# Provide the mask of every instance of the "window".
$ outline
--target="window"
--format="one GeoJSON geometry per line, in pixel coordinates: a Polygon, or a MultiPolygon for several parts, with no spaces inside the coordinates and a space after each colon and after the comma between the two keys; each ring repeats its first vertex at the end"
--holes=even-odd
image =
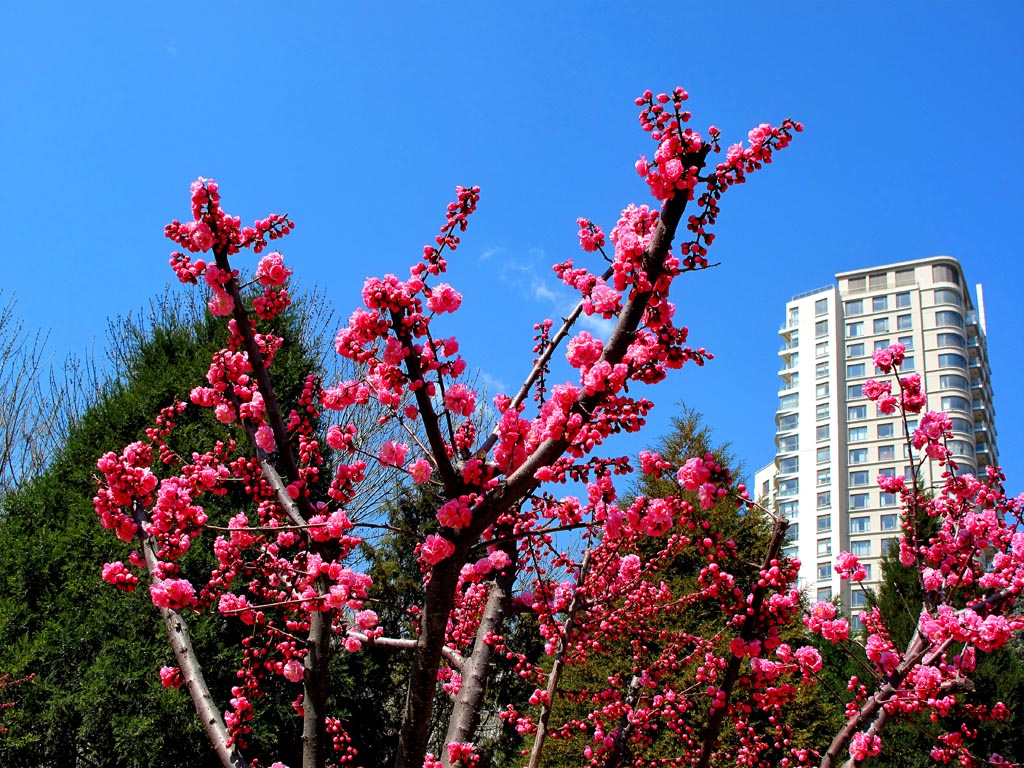
{"type": "Polygon", "coordinates": [[[817,532],[831,531],[831,515],[819,515],[817,518],[817,532]]]}
{"type": "Polygon", "coordinates": [[[846,330],[846,338],[856,338],[864,335],[864,322],[854,322],[852,323],[847,323],[846,330]]]}
{"type": "Polygon", "coordinates": [[[910,330],[913,326],[912,319],[912,315],[908,314],[897,315],[897,330],[910,330]]]}
{"type": "Polygon", "coordinates": [[[826,486],[830,484],[830,469],[822,469],[817,471],[817,486],[826,486]]]}
{"type": "Polygon", "coordinates": [[[822,557],[829,557],[832,553],[832,544],[830,539],[821,539],[817,541],[817,556],[822,557]]]}
{"type": "Polygon", "coordinates": [[[782,416],[779,420],[779,431],[788,431],[796,429],[798,426],[798,414],[793,413],[782,416]]]}
{"type": "Polygon", "coordinates": [[[851,609],[862,609],[867,607],[868,603],[867,594],[864,590],[854,589],[851,593],[851,609]]]}
{"type": "Polygon", "coordinates": [[[795,546],[790,546],[788,547],[784,547],[781,551],[782,557],[790,559],[796,559],[798,552],[798,548],[795,546]]]}
{"type": "Polygon", "coordinates": [[[912,335],[908,336],[903,336],[898,338],[898,343],[902,345],[906,350],[910,350],[914,349],[914,339],[912,335]]]}
{"type": "Polygon", "coordinates": [[[798,540],[799,536],[799,523],[792,523],[788,528],[786,532],[786,541],[789,542],[794,543],[798,540]]]}
{"type": "Polygon", "coordinates": [[[816,338],[820,338],[828,336],[828,320],[822,320],[815,323],[815,334],[816,338]]]}
{"type": "Polygon", "coordinates": [[[873,333],[877,334],[880,333],[887,333],[889,330],[889,320],[886,316],[882,318],[875,318],[873,321],[873,333]]]}
{"type": "Polygon", "coordinates": [[[856,541],[851,541],[851,553],[859,557],[863,557],[870,556],[871,553],[870,540],[860,540],[856,541]]]}
{"type": "Polygon", "coordinates": [[[827,377],[829,373],[829,364],[827,361],[822,363],[818,363],[815,368],[816,378],[820,378],[827,377]]]}
{"type": "Polygon", "coordinates": [[[815,316],[821,316],[827,314],[828,304],[828,299],[826,298],[816,300],[815,305],[815,316]]]}
{"type": "MultiPolygon", "coordinates": [[[[899,522],[898,515],[894,514],[881,515],[880,521],[881,531],[891,531],[899,529],[899,522]]],[[[883,547],[883,553],[885,548],[883,547]]]]}
{"type": "Polygon", "coordinates": [[[903,362],[900,368],[901,372],[906,372],[913,371],[915,367],[915,358],[911,355],[906,355],[903,362]]]}
{"type": "Polygon", "coordinates": [[[951,327],[964,328],[964,322],[962,315],[958,312],[949,310],[941,310],[936,312],[936,326],[943,327],[951,327]]]}
{"type": "Polygon", "coordinates": [[[967,368],[965,356],[954,353],[944,353],[939,355],[938,361],[939,367],[952,367],[967,368]]]}
{"type": "Polygon", "coordinates": [[[863,391],[863,385],[859,384],[855,384],[847,386],[847,400],[854,400],[864,396],[863,391]]]}
{"type": "Polygon", "coordinates": [[[898,505],[898,495],[881,492],[879,496],[879,505],[882,507],[894,507],[898,505]]]}
{"type": "Polygon", "coordinates": [[[958,283],[957,272],[952,266],[946,265],[933,265],[932,270],[933,282],[939,282],[958,283]]]}
{"type": "Polygon", "coordinates": [[[798,478],[789,478],[778,481],[778,495],[782,498],[797,495],[799,491],[799,483],[798,478]]]}
{"type": "Polygon", "coordinates": [[[895,447],[892,445],[883,445],[878,447],[878,461],[891,461],[895,460],[895,447]]]}
{"type": "Polygon", "coordinates": [[[883,476],[891,479],[895,477],[895,467],[887,467],[885,468],[881,468],[878,472],[879,476],[883,476]]]}
{"type": "Polygon", "coordinates": [[[824,403],[816,406],[816,419],[818,420],[825,419],[829,418],[830,412],[830,403],[824,403]]]}
{"type": "Polygon", "coordinates": [[[863,356],[865,355],[865,345],[861,342],[850,344],[847,345],[847,357],[851,358],[863,356]]]}
{"type": "MultiPolygon", "coordinates": [[[[853,534],[865,533],[870,531],[870,518],[866,516],[862,517],[854,517],[850,518],[850,533],[853,534]]],[[[856,496],[863,496],[866,498],[867,494],[859,494],[856,496]]],[[[850,499],[854,498],[852,495],[850,499]]]]}
{"type": "Polygon", "coordinates": [[[851,487],[860,487],[868,485],[870,481],[869,476],[869,472],[866,470],[851,471],[849,477],[850,478],[849,482],[851,487]]]}
{"type": "Polygon", "coordinates": [[[784,502],[779,505],[779,512],[781,516],[787,519],[795,519],[798,515],[798,501],[787,501],[789,502],[784,502]]]}
{"type": "Polygon", "coordinates": [[[848,441],[851,442],[863,441],[868,439],[868,428],[865,426],[859,426],[857,427],[852,427],[848,428],[848,441]]]}
{"type": "Polygon", "coordinates": [[[962,300],[958,291],[947,289],[938,289],[934,291],[934,302],[936,305],[947,304],[954,305],[958,307],[962,307],[962,300]]]}
{"type": "Polygon", "coordinates": [[[878,274],[869,275],[868,286],[870,290],[875,290],[887,287],[887,273],[878,273],[878,274]]]}
{"type": "Polygon", "coordinates": [[[966,398],[958,396],[946,396],[941,398],[941,410],[947,412],[951,410],[958,410],[967,412],[971,412],[971,404],[966,398]]]}
{"type": "Polygon", "coordinates": [[[937,342],[938,346],[949,346],[963,349],[967,346],[964,339],[960,334],[946,332],[948,333],[939,333],[937,337],[937,342]]]}
{"type": "Polygon", "coordinates": [[[799,308],[790,308],[788,316],[788,325],[791,327],[797,325],[799,320],[799,308]]]}
{"type": "Polygon", "coordinates": [[[828,397],[830,389],[829,382],[825,382],[820,384],[816,385],[815,391],[815,395],[817,399],[828,397]]]}
{"type": "Polygon", "coordinates": [[[962,418],[951,418],[953,431],[956,431],[968,434],[972,434],[974,430],[971,422],[962,418]]]}
{"type": "Polygon", "coordinates": [[[958,389],[968,391],[969,389],[967,378],[958,374],[944,374],[940,376],[940,383],[939,385],[941,389],[958,389]]]}
{"type": "Polygon", "coordinates": [[[898,552],[899,546],[899,538],[883,538],[880,543],[881,554],[898,552]]]}
{"type": "Polygon", "coordinates": [[[789,457],[780,460],[778,465],[780,474],[796,474],[799,469],[799,457],[795,456],[789,457]]]}
{"type": "Polygon", "coordinates": [[[784,453],[795,451],[799,448],[799,435],[790,435],[779,438],[778,447],[779,452],[784,453]]]}
{"type": "MultiPolygon", "coordinates": [[[[867,418],[867,405],[855,405],[848,407],[848,420],[858,420],[867,418]]],[[[867,439],[866,437],[862,439],[867,439]]]]}
{"type": "Polygon", "coordinates": [[[877,424],[877,437],[881,439],[894,437],[894,424],[890,423],[877,424]]]}
{"type": "Polygon", "coordinates": [[[846,317],[851,317],[861,315],[864,313],[863,304],[863,300],[855,300],[851,301],[847,301],[844,306],[844,312],[846,317]]]}
{"type": "Polygon", "coordinates": [[[909,292],[897,293],[895,299],[895,304],[896,308],[909,308],[911,305],[911,296],[909,292]]]}
{"type": "Polygon", "coordinates": [[[868,581],[872,580],[872,565],[868,563],[863,563],[862,565],[865,571],[865,579],[868,581]]]}
{"type": "Polygon", "coordinates": [[[868,460],[868,449],[866,448],[849,449],[849,463],[854,464],[866,463],[868,460]]]}
{"type": "Polygon", "coordinates": [[[831,496],[830,492],[817,493],[817,509],[826,509],[830,507],[831,503],[831,496]]]}
{"type": "Polygon", "coordinates": [[[815,350],[815,354],[816,358],[828,357],[828,342],[822,342],[817,344],[815,350]]]}
{"type": "Polygon", "coordinates": [[[866,363],[847,364],[847,377],[850,378],[861,377],[866,375],[866,363]]]}
{"type": "Polygon", "coordinates": [[[832,599],[832,591],[831,587],[825,587],[817,589],[817,602],[830,602],[832,599]]]}
{"type": "Polygon", "coordinates": [[[830,447],[826,446],[817,449],[816,454],[816,462],[820,464],[823,463],[828,463],[830,460],[830,447]]]}
{"type": "Polygon", "coordinates": [[[830,580],[832,575],[832,567],[831,563],[818,563],[817,568],[817,577],[819,581],[830,580]]]}
{"type": "Polygon", "coordinates": [[[828,440],[830,435],[830,426],[827,424],[816,426],[816,441],[821,442],[819,441],[828,440]]]}
{"type": "Polygon", "coordinates": [[[783,377],[784,387],[786,389],[793,389],[798,387],[799,381],[799,372],[793,372],[788,375],[783,377]]]}
{"type": "Polygon", "coordinates": [[[872,311],[875,312],[884,311],[888,309],[888,297],[884,295],[882,296],[877,296],[872,298],[872,311]]]}
{"type": "Polygon", "coordinates": [[[967,441],[961,440],[954,440],[949,442],[949,448],[953,455],[962,456],[973,457],[975,453],[973,444],[967,441]]]}

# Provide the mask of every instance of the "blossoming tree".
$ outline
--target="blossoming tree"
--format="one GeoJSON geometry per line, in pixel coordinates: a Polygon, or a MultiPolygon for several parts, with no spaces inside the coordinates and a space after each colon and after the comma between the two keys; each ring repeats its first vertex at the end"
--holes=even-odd
{"type": "MultiPolygon", "coordinates": [[[[100,458],[101,484],[94,504],[104,526],[138,548],[124,561],[105,564],[102,578],[128,591],[145,579],[165,623],[177,664],[160,671],[166,686],[186,686],[223,765],[241,767],[255,702],[275,677],[294,685],[307,768],[355,760],[342,722],[329,712],[331,654],[375,646],[413,655],[396,763],[402,768],[474,764],[488,678],[498,654],[537,687],[528,712],[512,701],[500,716],[532,740],[531,765],[538,765],[546,740],[586,731],[589,741],[580,760],[602,767],[639,761],[631,751],[664,727],[679,735],[676,762],[684,764],[834,764],[845,756],[857,763],[876,752],[885,721],[933,696],[954,696],[974,651],[996,647],[1018,625],[1005,616],[1018,587],[1019,549],[1006,521],[1020,506],[1001,495],[996,472],[985,481],[950,477],[945,494],[926,506],[950,521],[940,541],[920,542],[908,526],[905,558],[925,565],[932,596],[911,647],[899,653],[870,619],[868,644],[876,678],[851,685],[858,693],[846,726],[827,750],[792,744],[780,711],[822,666],[816,650],[782,643],[779,629],[798,620],[797,564],[779,556],[787,522],[778,520],[752,580],[735,578],[735,543],[708,533],[707,511],[724,498],[751,508],[745,489],[708,454],[675,467],[653,452],[640,456],[640,472],[674,479],[681,493],[620,506],[613,479],[632,470],[629,460],[598,455],[609,436],[640,430],[653,404],[630,390],[664,381],[670,370],[711,357],[689,345],[669,297],[677,277],[705,268],[722,195],[773,158],[802,127],[791,120],[757,127],[713,164],[722,134],[713,126],[703,135],[690,128],[684,89],[638,98],[641,125],[658,147],[636,166],[659,205],[627,206],[609,236],[588,219],[577,222],[588,265],[556,264],[556,274],[581,296],[576,310],[560,325],[538,324],[532,365],[517,393],[495,397],[496,421],[490,430],[477,427],[478,394],[467,382],[457,339],[437,332],[459,308],[462,296],[442,279],[479,200],[479,189],[459,187],[439,233],[404,279],[391,275],[366,280],[363,302],[336,336],[336,351],[359,366],[360,377],[334,383],[309,378],[297,407],[282,413],[269,372],[279,340],[259,326],[287,306],[289,269],[278,251],[262,255],[253,274],[263,293],[247,307],[233,260],[248,251],[260,254],[295,226],[287,216],[272,215],[248,227],[222,209],[218,184],[203,178],[192,184],[192,220],[168,224],[166,234],[183,249],[170,262],[182,283],[206,284],[212,314],[227,318],[231,338],[187,403],[168,404],[142,440],[100,458]],[[359,568],[360,525],[347,514],[369,473],[387,471],[437,492],[436,528],[416,545],[424,587],[414,636],[386,637],[366,599],[371,580],[359,568]],[[562,724],[550,721],[564,665],[608,649],[612,638],[636,630],[632,673],[593,697],[590,717],[562,724]],[[223,710],[207,687],[189,638],[186,618],[193,611],[213,611],[249,627],[235,689],[223,710]],[[175,420],[185,407],[211,408],[224,427],[224,438],[204,452],[181,457],[173,450],[175,420]],[[710,637],[674,632],[657,618],[701,603],[722,611],[721,630],[710,637]],[[532,660],[509,646],[503,633],[511,615],[526,611],[536,616],[548,655],[532,660]],[[697,589],[678,595],[659,580],[659,566],[684,549],[702,557],[697,589]],[[221,493],[228,483],[242,484],[252,503],[220,526],[208,521],[201,499],[221,493]],[[216,564],[204,585],[182,579],[178,563],[188,550],[211,538],[216,564]],[[374,443],[353,427],[351,415],[373,405],[406,436],[374,443]],[[606,319],[613,327],[606,341],[573,328],[582,313],[606,319]],[[569,381],[551,384],[553,356],[561,350],[576,373],[569,381]],[[586,483],[586,499],[554,496],[552,487],[570,480],[586,483]],[[557,531],[578,529],[578,555],[558,545],[557,531]],[[447,724],[433,722],[438,694],[454,702],[447,724]],[[431,734],[440,727],[446,734],[440,755],[427,752],[431,734]],[[996,548],[992,572],[981,573],[977,553],[996,548]],[[739,740],[723,741],[724,723],[731,722],[739,740]],[[335,421],[321,436],[316,425],[325,414],[335,421]]],[[[840,640],[850,632],[833,607],[818,605],[805,620],[811,630],[840,640]]],[[[929,414],[913,438],[940,462],[947,423],[929,414]]],[[[920,387],[901,383],[902,395],[879,404],[911,412],[920,387]]],[[[927,504],[911,478],[889,492],[903,492],[908,508],[927,504]]],[[[857,562],[845,555],[841,565],[857,576],[857,562]]]]}

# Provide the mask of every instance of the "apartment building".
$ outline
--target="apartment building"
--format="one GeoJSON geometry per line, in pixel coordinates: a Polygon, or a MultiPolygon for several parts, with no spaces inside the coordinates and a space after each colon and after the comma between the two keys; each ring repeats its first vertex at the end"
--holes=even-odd
{"type": "MultiPolygon", "coordinates": [[[[989,464],[998,464],[991,378],[986,345],[984,308],[981,284],[972,298],[959,263],[952,257],[940,256],[836,274],[835,284],[796,295],[787,303],[781,328],[779,401],[776,416],[776,460],[755,474],[755,489],[792,523],[787,552],[801,560],[799,580],[813,602],[840,596],[847,611],[864,607],[867,593],[840,580],[832,568],[834,556],[841,551],[854,552],[869,569],[865,587],[879,583],[881,556],[900,534],[899,498],[882,492],[877,485],[878,474],[908,476],[912,457],[904,441],[901,414],[883,415],[860,391],[867,378],[883,376],[873,368],[872,352],[898,342],[908,349],[901,374],[921,373],[930,409],[949,412],[955,434],[950,446],[961,472],[977,473],[989,464]]],[[[938,481],[936,468],[926,463],[922,479],[927,486],[938,481]]]]}

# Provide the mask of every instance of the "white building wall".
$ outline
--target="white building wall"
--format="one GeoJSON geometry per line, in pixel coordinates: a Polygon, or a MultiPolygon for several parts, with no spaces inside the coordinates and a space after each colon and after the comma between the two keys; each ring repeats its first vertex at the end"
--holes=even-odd
{"type": "MultiPolygon", "coordinates": [[[[883,547],[900,534],[898,500],[882,494],[876,483],[879,472],[905,474],[916,457],[907,455],[899,415],[885,416],[859,392],[867,378],[883,378],[871,362],[874,349],[899,342],[906,346],[910,373],[921,373],[931,409],[948,411],[954,419],[954,447],[960,472],[976,473],[997,460],[991,379],[986,350],[983,314],[976,311],[958,262],[950,257],[936,257],[837,274],[837,284],[795,296],[787,305],[780,335],[779,405],[776,414],[776,459],[754,476],[759,495],[767,482],[777,511],[791,519],[797,530],[786,552],[801,559],[799,582],[813,600],[841,595],[845,607],[855,609],[863,604],[865,594],[853,592],[833,574],[831,565],[838,551],[854,551],[869,568],[868,587],[878,584],[883,547]]],[[[919,479],[927,487],[938,482],[927,462],[919,479]]]]}

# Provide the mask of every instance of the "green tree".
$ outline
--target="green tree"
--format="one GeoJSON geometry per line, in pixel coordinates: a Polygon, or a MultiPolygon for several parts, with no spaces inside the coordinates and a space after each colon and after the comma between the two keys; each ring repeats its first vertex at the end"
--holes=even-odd
{"type": "MultiPolygon", "coordinates": [[[[748,589],[755,583],[772,535],[772,522],[761,513],[739,510],[733,500],[725,499],[703,514],[703,535],[718,536],[720,541],[733,540],[736,545],[736,557],[730,560],[730,571],[742,589],[748,589]]],[[[557,723],[582,716],[587,710],[586,705],[574,703],[579,692],[606,690],[611,679],[628,681],[634,672],[633,647],[629,638],[625,638],[607,653],[582,665],[571,665],[566,668],[561,693],[556,701],[552,722],[557,723]]],[[[681,406],[680,414],[673,419],[671,430],[657,445],[657,453],[674,466],[679,466],[690,458],[712,454],[717,462],[741,475],[743,467],[737,463],[727,444],[715,444],[711,429],[696,410],[681,406]]],[[[814,687],[798,691],[797,700],[789,708],[789,725],[799,743],[820,743],[832,735],[828,728],[829,700],[814,687]]],[[[658,570],[675,595],[698,592],[697,576],[707,559],[694,547],[686,547],[658,570]]],[[[674,630],[700,637],[714,637],[721,631],[721,613],[717,605],[699,601],[663,620],[674,630]]],[[[578,739],[555,738],[546,746],[544,766],[574,766],[579,764],[581,744],[578,739]]],[[[642,475],[636,485],[633,496],[622,501],[622,507],[628,506],[635,497],[660,498],[680,491],[672,478],[642,475]]],[[[641,755],[632,758],[656,760],[680,754],[679,742],[671,731],[664,729],[655,733],[641,755]]],[[[638,553],[642,561],[651,558],[664,543],[661,539],[649,539],[641,544],[638,553]]],[[[707,704],[688,712],[688,724],[698,727],[709,718],[707,704]]],[[[802,627],[790,627],[781,639],[795,646],[806,644],[802,627]]],[[[695,494],[683,493],[696,509],[701,509],[695,494]]],[[[722,735],[724,743],[733,743],[736,736],[726,730],[722,735]]],[[[763,714],[754,712],[749,719],[752,723],[763,714]]],[[[689,670],[682,673],[692,679],[694,672],[689,670]]]]}
{"type": "MultiPolygon", "coordinates": [[[[138,438],[159,410],[176,399],[187,400],[190,386],[206,372],[212,352],[224,346],[226,330],[197,307],[166,297],[153,305],[145,320],[130,318],[113,323],[109,352],[111,373],[71,428],[48,467],[4,498],[0,515],[0,672],[19,677],[35,672],[36,677],[18,690],[18,703],[5,722],[10,731],[0,742],[0,764],[12,766],[197,766],[217,764],[185,692],[162,688],[156,670],[172,661],[161,624],[145,588],[127,596],[101,583],[98,564],[123,557],[123,547],[99,525],[90,500],[95,491],[96,460],[105,450],[138,438]]],[[[275,362],[285,402],[295,401],[305,375],[315,368],[303,332],[318,325],[316,316],[293,312],[283,318],[278,330],[286,340],[275,362]]],[[[187,408],[175,435],[177,451],[187,451],[215,432],[208,413],[187,408]]],[[[200,652],[214,654],[225,646],[224,633],[236,631],[209,617],[192,627],[200,652]]],[[[296,731],[279,725],[290,713],[284,711],[255,736],[275,748],[296,731]]],[[[218,657],[209,669],[223,671],[210,683],[225,697],[232,683],[232,660],[218,657]]],[[[229,492],[210,516],[226,516],[234,500],[229,492]]],[[[199,574],[198,553],[184,564],[199,574]]]]}

